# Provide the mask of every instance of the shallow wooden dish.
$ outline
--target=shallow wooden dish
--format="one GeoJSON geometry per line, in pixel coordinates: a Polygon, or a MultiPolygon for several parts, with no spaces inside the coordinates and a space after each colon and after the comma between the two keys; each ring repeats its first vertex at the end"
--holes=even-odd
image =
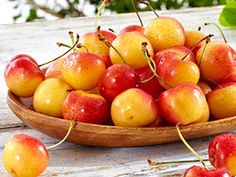
{"type": "MultiPolygon", "coordinates": [[[[146,128],[132,128],[112,126],[97,125],[84,123],[78,123],[72,132],[67,140],[75,143],[92,146],[117,147],[124,147],[143,146],[161,144],[175,142],[180,141],[175,127],[168,127],[146,128]]],[[[44,115],[31,110],[25,101],[20,99],[12,93],[8,91],[8,96],[7,98],[8,104],[12,111],[25,123],[29,126],[45,134],[55,138],[62,139],[67,131],[71,121],[44,115]]],[[[206,123],[202,123],[185,126],[180,127],[182,132],[186,138],[186,139],[190,139],[204,137],[211,135],[217,134],[236,129],[236,116],[227,118],[215,121],[211,121],[206,123]]]]}

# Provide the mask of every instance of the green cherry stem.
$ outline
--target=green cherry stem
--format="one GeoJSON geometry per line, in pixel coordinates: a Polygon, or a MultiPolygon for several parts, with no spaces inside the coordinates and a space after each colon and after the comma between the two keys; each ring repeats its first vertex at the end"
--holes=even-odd
{"type": "Polygon", "coordinates": [[[218,24],[211,22],[213,23],[204,23],[205,26],[212,25],[214,25],[219,31],[222,36],[225,43],[227,43],[227,41],[226,37],[223,32],[221,28],[220,29],[219,25],[216,25],[218,24]]]}
{"type": "MultiPolygon", "coordinates": [[[[195,46],[191,47],[190,51],[193,51],[202,41],[207,40],[205,41],[211,40],[209,39],[215,35],[212,34],[210,34],[206,36],[200,40],[195,44],[193,45],[195,46]]],[[[189,52],[187,52],[183,57],[181,60],[184,60],[189,54],[189,52]]]]}
{"type": "MultiPolygon", "coordinates": [[[[196,159],[192,160],[191,159],[189,160],[184,160],[170,161],[161,161],[159,162],[153,161],[149,159],[147,161],[149,165],[154,166],[162,165],[171,164],[175,164],[186,163],[190,163],[199,162],[199,160],[198,159],[194,160],[196,159]]],[[[207,161],[211,160],[209,159],[202,159],[204,162],[207,161]]]]}
{"type": "Polygon", "coordinates": [[[183,136],[179,128],[178,124],[177,123],[176,127],[178,134],[179,137],[184,144],[189,150],[189,151],[193,153],[194,155],[199,161],[200,162],[202,163],[205,169],[209,169],[208,168],[204,161],[198,153],[189,145],[183,136]]]}
{"type": "Polygon", "coordinates": [[[109,2],[109,0],[103,0],[103,1],[99,7],[96,15],[95,24],[95,29],[99,28],[98,27],[98,22],[99,18],[101,15],[101,13],[106,6],[109,2]]]}
{"type": "Polygon", "coordinates": [[[146,49],[147,43],[145,42],[143,43],[142,44],[142,50],[144,54],[146,60],[150,68],[153,73],[153,75],[157,77],[157,79],[169,88],[172,88],[172,86],[171,86],[162,80],[160,76],[157,74],[156,69],[156,64],[154,60],[152,58],[148,52],[147,47],[146,49]]]}
{"type": "Polygon", "coordinates": [[[68,50],[64,53],[57,57],[45,63],[39,65],[39,67],[41,67],[53,62],[59,59],[68,53],[76,47],[78,42],[79,42],[79,36],[77,33],[77,37],[75,38],[77,38],[75,44],[68,50]]]}
{"type": "Polygon", "coordinates": [[[152,76],[146,79],[139,82],[139,84],[144,84],[150,81],[154,78],[155,78],[155,77],[154,73],[152,76]]]}
{"type": "Polygon", "coordinates": [[[199,66],[201,65],[201,63],[202,59],[205,52],[207,46],[209,42],[209,40],[206,40],[204,47],[202,51],[201,56],[199,61],[200,62],[196,64],[199,66]]]}
{"type": "Polygon", "coordinates": [[[77,124],[74,120],[73,122],[71,122],[67,132],[63,139],[57,143],[51,146],[46,147],[47,150],[51,150],[51,149],[55,148],[65,142],[65,141],[68,137],[73,129],[76,125],[77,124]]]}
{"type": "MultiPolygon", "coordinates": [[[[69,31],[69,35],[71,40],[72,46],[75,44],[74,33],[71,31],[69,31]]],[[[76,48],[74,48],[73,50],[75,53],[76,49],[76,48]]]]}
{"type": "Polygon", "coordinates": [[[140,24],[143,28],[143,23],[141,18],[139,14],[135,4],[134,1],[135,0],[130,0],[134,10],[140,22],[140,24]]]}
{"type": "Polygon", "coordinates": [[[101,32],[100,27],[101,26],[98,26],[97,31],[99,40],[103,42],[109,47],[110,47],[117,53],[124,64],[126,64],[126,63],[123,57],[119,51],[104,37],[101,32]]]}

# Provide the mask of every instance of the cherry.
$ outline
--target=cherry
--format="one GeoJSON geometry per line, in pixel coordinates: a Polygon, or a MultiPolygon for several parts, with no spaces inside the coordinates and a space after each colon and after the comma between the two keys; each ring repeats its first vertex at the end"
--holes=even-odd
{"type": "Polygon", "coordinates": [[[232,176],[228,170],[224,168],[214,169],[209,170],[201,167],[199,166],[193,166],[191,167],[185,172],[184,177],[232,177],[232,176]]]}
{"type": "Polygon", "coordinates": [[[134,69],[130,66],[126,64],[114,64],[105,71],[101,78],[99,85],[99,89],[100,93],[108,102],[112,102],[113,99],[119,94],[127,89],[136,87],[136,85],[138,81],[138,77],[134,69]]]}

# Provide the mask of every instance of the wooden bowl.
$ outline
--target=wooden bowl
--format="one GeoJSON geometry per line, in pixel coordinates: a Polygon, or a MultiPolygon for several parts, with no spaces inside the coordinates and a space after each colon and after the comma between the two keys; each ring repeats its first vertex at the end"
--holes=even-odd
{"type": "MultiPolygon", "coordinates": [[[[72,131],[70,135],[67,140],[68,141],[80,144],[92,146],[115,147],[126,147],[143,146],[161,144],[167,143],[176,142],[180,140],[175,127],[166,127],[144,128],[135,128],[112,126],[99,125],[84,123],[78,123],[72,131]]],[[[29,104],[12,93],[8,92],[7,102],[12,111],[25,123],[29,126],[45,134],[58,139],[62,139],[66,133],[70,124],[70,121],[38,113],[29,108],[29,104]]],[[[236,129],[236,116],[218,120],[205,123],[201,123],[184,126],[181,127],[181,131],[186,139],[190,139],[204,137],[217,134],[236,129]]]]}

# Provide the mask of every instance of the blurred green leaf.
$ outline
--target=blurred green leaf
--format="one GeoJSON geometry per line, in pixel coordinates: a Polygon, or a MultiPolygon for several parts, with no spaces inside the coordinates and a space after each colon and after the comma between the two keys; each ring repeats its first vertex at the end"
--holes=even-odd
{"type": "Polygon", "coordinates": [[[230,0],[230,1],[228,0],[227,3],[223,9],[221,13],[219,19],[219,23],[220,21],[221,25],[231,27],[236,27],[236,1],[234,0],[230,0]]]}
{"type": "Polygon", "coordinates": [[[45,17],[41,17],[37,15],[37,10],[35,8],[31,8],[29,11],[29,14],[27,19],[25,20],[28,22],[33,21],[37,19],[42,19],[45,17]]]}
{"type": "Polygon", "coordinates": [[[23,15],[19,14],[14,16],[13,17],[14,22],[15,21],[21,17],[23,15]]]}

